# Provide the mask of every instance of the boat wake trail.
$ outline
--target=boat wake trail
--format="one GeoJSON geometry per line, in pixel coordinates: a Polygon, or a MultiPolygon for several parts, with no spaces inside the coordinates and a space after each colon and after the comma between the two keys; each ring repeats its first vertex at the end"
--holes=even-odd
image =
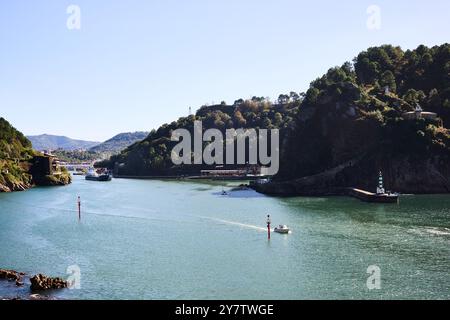
{"type": "Polygon", "coordinates": [[[268,229],[254,225],[246,224],[238,222],[236,222],[220,219],[202,216],[197,216],[200,218],[210,220],[219,223],[230,225],[238,226],[244,228],[256,230],[265,232],[268,229]]]}
{"type": "Polygon", "coordinates": [[[417,228],[408,230],[413,233],[415,233],[421,235],[444,236],[446,236],[446,237],[450,236],[450,228],[440,227],[442,228],[436,227],[423,227],[421,228],[417,228]]]}

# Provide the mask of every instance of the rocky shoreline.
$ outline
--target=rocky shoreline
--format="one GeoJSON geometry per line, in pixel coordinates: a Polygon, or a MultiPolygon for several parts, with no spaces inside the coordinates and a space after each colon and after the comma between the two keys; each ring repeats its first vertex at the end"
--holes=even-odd
{"type": "Polygon", "coordinates": [[[356,188],[375,192],[378,181],[378,175],[381,168],[387,190],[404,194],[450,194],[450,162],[448,157],[442,156],[440,157],[432,157],[428,159],[403,157],[393,157],[388,161],[383,161],[383,159],[366,157],[351,160],[336,167],[320,173],[296,179],[284,180],[275,180],[262,184],[251,184],[252,188],[260,193],[275,196],[336,196],[345,195],[346,188],[356,188]]]}
{"type": "Polygon", "coordinates": [[[10,181],[7,179],[3,179],[6,181],[3,183],[0,182],[0,193],[3,192],[8,193],[10,192],[25,191],[32,188],[36,186],[62,186],[70,184],[72,181],[71,177],[69,173],[65,174],[53,175],[39,176],[41,177],[34,177],[32,182],[31,180],[18,182],[16,181],[10,181]]]}
{"type": "Polygon", "coordinates": [[[49,290],[69,288],[69,283],[61,278],[55,277],[50,277],[42,274],[38,274],[30,277],[25,273],[7,269],[0,269],[0,281],[5,281],[7,286],[12,295],[8,294],[7,296],[0,296],[0,300],[50,300],[55,298],[42,294],[49,290]],[[28,291],[25,284],[29,285],[28,291]],[[14,282],[13,286],[10,285],[14,282]]]}

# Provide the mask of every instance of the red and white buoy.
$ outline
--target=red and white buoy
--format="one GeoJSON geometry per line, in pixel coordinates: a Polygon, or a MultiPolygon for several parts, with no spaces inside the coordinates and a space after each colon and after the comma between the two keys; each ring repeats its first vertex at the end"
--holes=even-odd
{"type": "Polygon", "coordinates": [[[270,215],[267,215],[267,220],[268,236],[268,240],[270,240],[270,235],[271,231],[270,227],[271,223],[270,215]]]}
{"type": "Polygon", "coordinates": [[[78,216],[80,222],[81,219],[81,200],[79,195],[78,197],[77,203],[78,205],[78,216]]]}

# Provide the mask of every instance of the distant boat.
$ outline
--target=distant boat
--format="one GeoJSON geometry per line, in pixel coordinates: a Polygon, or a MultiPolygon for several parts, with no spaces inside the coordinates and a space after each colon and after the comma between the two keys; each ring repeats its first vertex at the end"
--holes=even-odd
{"type": "Polygon", "coordinates": [[[399,194],[397,193],[393,193],[389,191],[385,191],[382,172],[380,170],[379,175],[379,183],[376,191],[375,202],[396,203],[397,203],[399,198],[399,194]]]}
{"type": "Polygon", "coordinates": [[[399,203],[399,194],[390,192],[385,190],[383,180],[383,176],[381,171],[379,171],[378,185],[377,189],[375,193],[355,188],[348,188],[348,193],[349,195],[366,202],[381,203],[399,203]]]}
{"type": "Polygon", "coordinates": [[[288,234],[290,231],[289,227],[285,225],[279,225],[279,226],[274,228],[274,232],[282,234],[288,234]]]}
{"type": "Polygon", "coordinates": [[[86,174],[85,179],[91,181],[100,181],[102,182],[111,181],[112,178],[110,174],[108,173],[103,173],[99,174],[94,170],[88,170],[90,171],[86,174]]]}

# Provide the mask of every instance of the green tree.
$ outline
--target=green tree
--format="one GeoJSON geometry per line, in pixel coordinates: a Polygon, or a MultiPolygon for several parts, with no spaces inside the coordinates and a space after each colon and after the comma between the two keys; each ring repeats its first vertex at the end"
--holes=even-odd
{"type": "Polygon", "coordinates": [[[290,100],[290,96],[285,94],[280,94],[278,98],[278,103],[281,104],[287,104],[290,100]]]}
{"type": "Polygon", "coordinates": [[[305,102],[309,104],[315,104],[317,101],[318,97],[320,93],[319,89],[312,87],[307,91],[305,99],[305,102]]]}
{"type": "Polygon", "coordinates": [[[240,127],[244,127],[246,124],[246,119],[245,119],[240,111],[236,111],[234,114],[234,120],[237,126],[240,127]]]}
{"type": "Polygon", "coordinates": [[[385,87],[389,87],[389,90],[392,92],[396,92],[397,88],[396,81],[394,74],[390,70],[386,70],[381,76],[381,83],[380,81],[381,86],[385,87]]]}
{"type": "Polygon", "coordinates": [[[276,114],[275,112],[274,119],[274,125],[278,127],[282,124],[283,117],[282,117],[281,113],[277,112],[276,114]]]}
{"type": "Polygon", "coordinates": [[[293,91],[291,91],[289,95],[291,100],[295,102],[300,100],[300,95],[297,93],[293,91]]]}

